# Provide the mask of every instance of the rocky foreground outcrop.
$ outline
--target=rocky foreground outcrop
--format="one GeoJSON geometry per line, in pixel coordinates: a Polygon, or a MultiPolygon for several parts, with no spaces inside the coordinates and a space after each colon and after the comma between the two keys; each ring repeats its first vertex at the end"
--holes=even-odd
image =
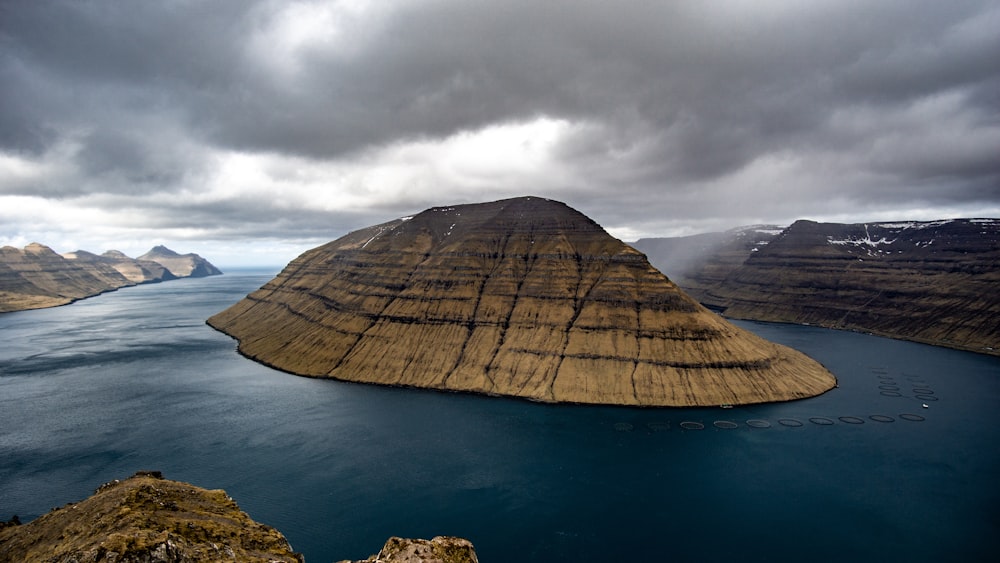
{"type": "Polygon", "coordinates": [[[164,479],[156,472],[140,472],[131,478],[103,485],[88,499],[56,509],[27,524],[0,529],[0,561],[70,563],[144,563],[237,561],[244,562],[302,562],[302,556],[294,552],[282,534],[275,529],[253,521],[223,490],[207,490],[184,483],[164,479]]]}
{"type": "MultiPolygon", "coordinates": [[[[21,524],[15,516],[10,522],[0,524],[0,561],[24,563],[189,563],[231,561],[243,563],[302,563],[305,557],[295,552],[280,531],[254,521],[222,490],[208,490],[185,483],[164,479],[159,472],[143,471],[124,481],[113,481],[102,486],[89,498],[54,510],[27,524],[21,524]]],[[[479,563],[474,547],[467,539],[443,536],[431,540],[390,538],[380,552],[361,562],[402,563],[479,563]]]]}
{"type": "Polygon", "coordinates": [[[564,204],[539,198],[527,197],[489,203],[432,208],[417,215],[362,229],[305,253],[290,263],[278,276],[240,302],[207,320],[210,325],[237,338],[241,354],[294,374],[362,382],[521,397],[539,401],[658,406],[741,404],[798,399],[819,394],[835,386],[835,378],[816,362],[794,350],[766,341],[733,325],[699,305],[651,265],[642,254],[607,234],[598,224],[564,204]]]}
{"type": "Polygon", "coordinates": [[[22,250],[8,246],[0,248],[0,313],[64,305],[77,300],[124,287],[145,283],[153,283],[180,278],[222,274],[219,270],[196,254],[179,255],[159,245],[141,258],[133,259],[118,251],[111,250],[99,255],[80,250],[62,255],[41,244],[31,243],[22,250]]]}
{"type": "Polygon", "coordinates": [[[653,262],[668,270],[699,301],[733,318],[800,323],[860,331],[996,355],[1000,354],[1000,227],[1000,219],[959,219],[938,221],[855,224],[819,223],[799,220],[779,233],[743,228],[726,233],[718,244],[703,252],[683,270],[670,270],[670,254],[695,242],[689,239],[638,241],[635,246],[647,252],[653,262]]]}

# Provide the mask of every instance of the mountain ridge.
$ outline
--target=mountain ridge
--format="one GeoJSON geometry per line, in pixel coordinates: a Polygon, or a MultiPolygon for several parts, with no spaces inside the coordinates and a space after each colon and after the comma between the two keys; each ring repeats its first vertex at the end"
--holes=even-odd
{"type": "MultiPolygon", "coordinates": [[[[1000,300],[994,288],[1000,287],[1000,218],[967,218],[929,221],[893,221],[847,224],[800,220],[760,244],[748,245],[730,236],[686,270],[670,272],[669,258],[648,240],[633,243],[680,282],[700,302],[733,318],[812,324],[825,327],[859,331],[995,355],[1000,354],[1000,300]]],[[[675,240],[672,244],[683,246],[687,242],[675,240]]]]}
{"type": "Polygon", "coordinates": [[[218,275],[222,272],[196,254],[178,255],[170,266],[142,257],[133,260],[115,249],[99,255],[81,249],[61,255],[43,244],[34,242],[22,249],[6,246],[0,248],[0,313],[65,305],[81,299],[139,284],[162,282],[195,275],[218,275]]]}

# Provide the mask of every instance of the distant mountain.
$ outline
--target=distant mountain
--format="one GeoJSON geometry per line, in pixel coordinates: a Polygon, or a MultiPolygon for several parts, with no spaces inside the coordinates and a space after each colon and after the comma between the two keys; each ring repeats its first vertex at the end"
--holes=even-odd
{"type": "Polygon", "coordinates": [[[798,221],[774,236],[760,231],[745,236],[742,229],[714,235],[714,245],[694,253],[698,256],[680,269],[673,268],[670,257],[683,248],[690,250],[696,241],[680,239],[644,239],[634,245],[701,302],[734,318],[801,323],[853,330],[998,355],[1000,351],[1000,233],[1000,219],[983,219],[845,224],[798,221]]]}
{"type": "MultiPolygon", "coordinates": [[[[192,275],[175,273],[157,261],[144,258],[132,259],[120,252],[112,250],[100,255],[81,250],[61,255],[40,243],[31,243],[22,250],[7,245],[0,250],[0,313],[21,310],[58,306],[126,286],[171,280],[192,275]]],[[[147,256],[157,251],[171,254],[171,263],[180,271],[189,271],[199,276],[222,274],[219,270],[195,254],[179,255],[162,247],[155,247],[147,256]]]]}
{"type": "Polygon", "coordinates": [[[133,259],[116,250],[108,250],[100,256],[86,251],[79,250],[74,252],[62,254],[65,258],[98,267],[103,264],[111,267],[131,282],[137,284],[171,280],[179,278],[161,264],[149,260],[133,259]]]}
{"type": "Polygon", "coordinates": [[[362,382],[521,397],[539,401],[660,406],[743,404],[796,399],[820,394],[835,386],[835,378],[817,362],[792,349],[772,343],[731,324],[702,307],[648,263],[639,252],[611,236],[589,218],[562,203],[535,197],[525,197],[486,203],[431,208],[416,215],[362,229],[300,255],[273,280],[228,309],[208,319],[210,325],[237,338],[243,355],[293,373],[362,382]]]}
{"type": "Polygon", "coordinates": [[[181,255],[161,245],[153,248],[145,254],[137,258],[141,261],[150,261],[160,264],[177,277],[206,277],[223,273],[199,255],[192,253],[181,255]]]}
{"type": "Polygon", "coordinates": [[[66,259],[48,247],[37,243],[31,243],[22,250],[7,246],[0,249],[0,312],[57,306],[130,284],[128,280],[113,268],[104,264],[87,266],[66,259]]]}

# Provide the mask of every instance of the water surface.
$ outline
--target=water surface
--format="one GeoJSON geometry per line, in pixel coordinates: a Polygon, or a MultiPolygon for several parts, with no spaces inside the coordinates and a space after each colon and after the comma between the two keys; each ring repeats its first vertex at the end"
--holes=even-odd
{"type": "Polygon", "coordinates": [[[101,483],[145,469],[161,469],[167,477],[229,492],[254,519],[278,527],[311,563],[366,557],[392,535],[423,537],[446,534],[471,538],[483,561],[619,561],[633,559],[691,561],[993,561],[1000,544],[1000,359],[853,333],[787,325],[739,323],[765,337],[798,348],[825,364],[839,379],[840,387],[818,398],[783,404],[725,409],[639,409],[558,405],[306,379],[269,369],[239,356],[231,339],[205,325],[204,320],[267,281],[274,272],[242,273],[128,288],[59,308],[0,315],[0,516],[32,519],[53,507],[88,496],[101,483]]]}

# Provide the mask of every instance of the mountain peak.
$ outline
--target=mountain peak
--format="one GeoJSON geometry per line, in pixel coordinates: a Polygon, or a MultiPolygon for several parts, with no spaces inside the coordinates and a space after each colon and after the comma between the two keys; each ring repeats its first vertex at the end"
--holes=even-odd
{"type": "Polygon", "coordinates": [[[177,257],[181,256],[181,255],[163,245],[156,245],[148,252],[144,256],[153,255],[169,257],[177,257]]]}

